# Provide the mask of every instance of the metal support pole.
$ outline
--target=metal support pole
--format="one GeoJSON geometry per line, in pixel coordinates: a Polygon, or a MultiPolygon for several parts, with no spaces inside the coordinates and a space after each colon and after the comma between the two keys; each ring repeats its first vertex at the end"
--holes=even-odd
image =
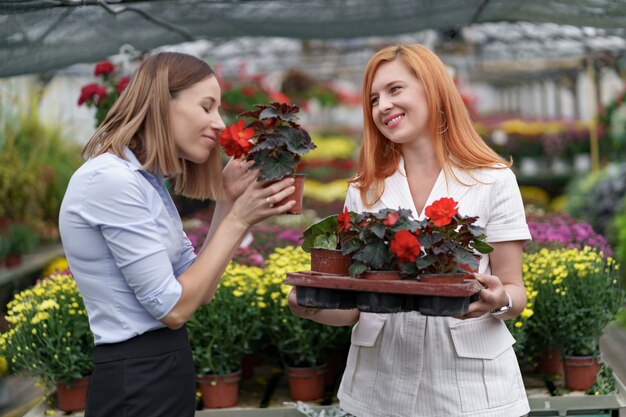
{"type": "Polygon", "coordinates": [[[586,61],[587,71],[587,75],[589,83],[590,93],[588,99],[591,105],[591,115],[589,123],[590,145],[590,154],[592,171],[595,172],[599,170],[599,153],[597,129],[597,103],[595,103],[597,97],[596,86],[595,71],[593,67],[593,60],[591,56],[589,56],[586,61]]]}

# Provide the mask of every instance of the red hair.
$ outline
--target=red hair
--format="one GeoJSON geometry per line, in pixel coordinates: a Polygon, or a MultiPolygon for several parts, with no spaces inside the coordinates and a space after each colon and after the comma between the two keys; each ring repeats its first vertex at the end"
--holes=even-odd
{"type": "Polygon", "coordinates": [[[366,206],[371,206],[379,200],[384,191],[384,179],[392,175],[397,169],[401,154],[387,138],[378,130],[373,120],[370,100],[371,88],[375,73],[381,64],[399,59],[412,70],[423,86],[427,103],[429,117],[428,126],[433,142],[436,156],[446,175],[454,175],[451,166],[467,172],[471,177],[471,170],[479,168],[495,168],[498,163],[502,168],[511,166],[511,162],[504,159],[489,147],[478,134],[474,128],[468,112],[454,83],[440,59],[431,51],[419,44],[388,46],[375,54],[368,63],[365,70],[362,87],[362,99],[364,126],[364,136],[354,177],[348,181],[357,187],[366,206]]]}

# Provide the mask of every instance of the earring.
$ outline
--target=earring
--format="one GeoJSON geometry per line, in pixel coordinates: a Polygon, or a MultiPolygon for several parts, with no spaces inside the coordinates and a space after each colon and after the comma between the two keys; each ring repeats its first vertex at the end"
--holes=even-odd
{"type": "Polygon", "coordinates": [[[439,133],[441,134],[445,133],[448,129],[447,119],[445,114],[443,111],[439,110],[439,112],[441,116],[442,122],[440,126],[439,127],[439,133]]]}

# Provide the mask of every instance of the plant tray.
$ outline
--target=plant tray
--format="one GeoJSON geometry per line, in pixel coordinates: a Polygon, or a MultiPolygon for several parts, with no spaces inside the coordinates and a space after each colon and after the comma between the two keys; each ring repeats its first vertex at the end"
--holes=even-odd
{"type": "Polygon", "coordinates": [[[297,300],[299,305],[309,307],[331,309],[352,309],[357,308],[363,312],[386,313],[394,313],[406,311],[419,311],[422,315],[439,316],[459,316],[467,312],[470,303],[477,299],[478,293],[484,287],[474,279],[468,279],[461,283],[428,283],[410,280],[370,280],[330,274],[325,274],[312,271],[288,273],[285,283],[297,287],[297,300]]]}

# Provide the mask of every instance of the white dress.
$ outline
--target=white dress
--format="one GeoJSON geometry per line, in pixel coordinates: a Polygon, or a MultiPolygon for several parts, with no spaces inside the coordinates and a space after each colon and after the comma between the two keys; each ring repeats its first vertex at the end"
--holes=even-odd
{"type": "MultiPolygon", "coordinates": [[[[518,363],[512,346],[515,341],[502,321],[488,314],[478,318],[463,320],[450,317],[428,317],[415,312],[390,314],[361,313],[359,321],[353,328],[349,355],[338,395],[341,408],[358,417],[515,417],[528,414],[529,407],[518,363]]],[[[477,224],[486,228],[487,242],[495,242],[530,239],[519,188],[511,169],[478,169],[473,173],[480,183],[461,171],[455,171],[461,182],[448,178],[441,172],[429,196],[425,207],[441,197],[450,197],[459,202],[459,214],[479,217],[477,224]]],[[[369,211],[375,212],[382,208],[409,208],[417,219],[424,219],[424,213],[416,213],[404,169],[404,164],[401,159],[398,171],[385,180],[385,191],[379,202],[370,208],[365,208],[355,187],[349,188],[345,206],[354,212],[369,211]]],[[[490,273],[488,254],[482,256],[479,269],[481,273],[490,273]]]]}

